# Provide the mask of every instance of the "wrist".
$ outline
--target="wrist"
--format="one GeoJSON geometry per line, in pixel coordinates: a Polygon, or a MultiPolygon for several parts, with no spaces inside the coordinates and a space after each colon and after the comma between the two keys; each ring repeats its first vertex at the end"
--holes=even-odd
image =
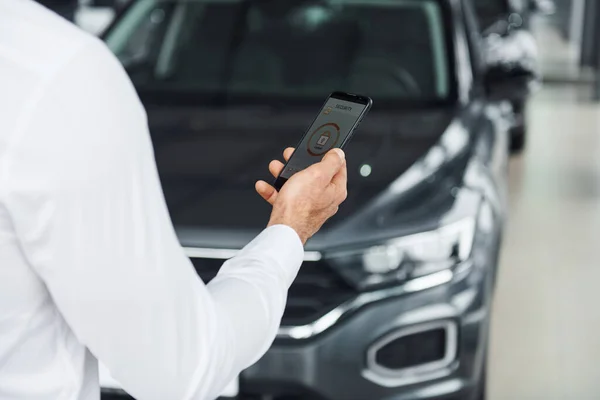
{"type": "Polygon", "coordinates": [[[284,225],[294,230],[300,239],[303,246],[305,245],[309,237],[309,236],[299,225],[294,222],[294,219],[290,218],[286,218],[285,216],[276,215],[272,215],[267,227],[270,227],[276,225],[284,225]]]}

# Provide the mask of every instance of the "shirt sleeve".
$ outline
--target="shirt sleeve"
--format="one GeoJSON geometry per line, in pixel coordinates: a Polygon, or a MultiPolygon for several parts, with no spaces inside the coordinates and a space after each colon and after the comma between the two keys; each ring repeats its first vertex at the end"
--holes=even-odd
{"type": "Polygon", "coordinates": [[[303,248],[297,234],[287,226],[269,227],[232,259],[226,262],[217,277],[207,286],[200,280],[179,244],[168,214],[155,165],[145,112],[130,81],[118,62],[101,42],[94,39],[53,76],[39,92],[23,127],[13,134],[5,170],[6,202],[23,250],[32,266],[45,283],[58,309],[79,340],[104,364],[129,393],[138,399],[209,399],[217,397],[234,376],[260,358],[273,341],[284,309],[287,291],[302,262],[303,248]]]}

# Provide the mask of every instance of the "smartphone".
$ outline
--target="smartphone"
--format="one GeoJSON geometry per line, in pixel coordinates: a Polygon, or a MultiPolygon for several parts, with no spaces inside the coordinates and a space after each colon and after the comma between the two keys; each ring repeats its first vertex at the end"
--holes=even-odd
{"type": "Polygon", "coordinates": [[[298,172],[321,160],[328,151],[334,148],[343,148],[350,140],[360,123],[371,107],[373,102],[369,97],[354,94],[339,92],[334,92],[327,99],[319,112],[274,183],[275,189],[279,191],[288,179],[298,172]]]}

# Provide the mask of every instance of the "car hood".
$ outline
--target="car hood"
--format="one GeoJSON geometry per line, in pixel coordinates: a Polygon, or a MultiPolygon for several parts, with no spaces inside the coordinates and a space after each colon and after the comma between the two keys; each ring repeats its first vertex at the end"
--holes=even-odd
{"type": "MultiPolygon", "coordinates": [[[[289,146],[295,146],[314,117],[314,109],[278,110],[266,107],[215,109],[204,109],[148,107],[149,120],[160,176],[171,217],[184,245],[238,248],[246,243],[267,224],[271,207],[256,194],[254,184],[257,179],[272,180],[266,169],[270,160],[281,157],[282,150],[289,146]]],[[[426,111],[389,112],[374,110],[367,117],[346,149],[348,170],[348,197],[336,216],[325,225],[321,237],[351,221],[371,204],[437,144],[450,125],[455,115],[454,109],[433,109],[426,111]]]]}

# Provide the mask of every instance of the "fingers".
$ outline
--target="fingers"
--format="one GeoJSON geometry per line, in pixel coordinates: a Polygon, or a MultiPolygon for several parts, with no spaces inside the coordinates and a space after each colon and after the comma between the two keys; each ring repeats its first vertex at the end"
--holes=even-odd
{"type": "Polygon", "coordinates": [[[277,160],[273,160],[269,165],[269,170],[273,177],[277,178],[280,174],[284,167],[283,163],[277,160]]]}
{"type": "Polygon", "coordinates": [[[293,147],[289,147],[284,150],[283,154],[285,161],[288,161],[292,155],[295,150],[293,147]]]}
{"type": "Polygon", "coordinates": [[[261,180],[256,182],[255,187],[258,194],[266,201],[270,204],[273,205],[277,197],[278,193],[275,188],[266,182],[261,180]]]}
{"type": "MultiPolygon", "coordinates": [[[[277,178],[280,174],[282,171],[284,167],[284,163],[281,162],[277,160],[273,160],[269,165],[269,170],[273,177],[277,178]]],[[[284,150],[283,154],[285,162],[289,161],[289,160],[293,153],[295,149],[293,147],[289,147],[284,150]]]]}

